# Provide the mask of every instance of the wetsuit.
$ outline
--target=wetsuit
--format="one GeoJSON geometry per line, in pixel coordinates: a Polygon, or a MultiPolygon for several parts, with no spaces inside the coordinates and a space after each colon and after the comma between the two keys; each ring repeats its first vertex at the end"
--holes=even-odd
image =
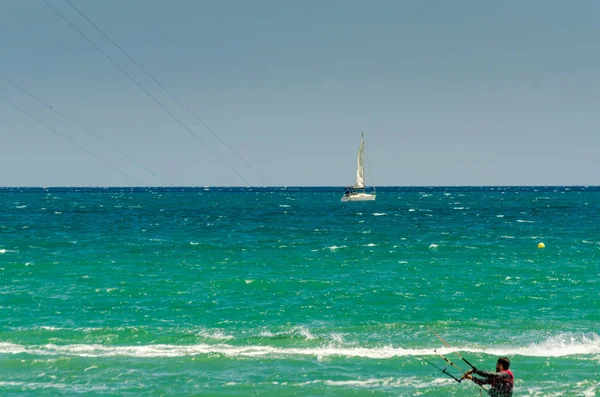
{"type": "Polygon", "coordinates": [[[472,381],[480,385],[489,384],[491,385],[489,392],[490,397],[512,397],[514,382],[514,376],[510,370],[507,370],[499,372],[491,372],[476,370],[472,373],[484,377],[482,378],[477,378],[473,377],[472,381]]]}

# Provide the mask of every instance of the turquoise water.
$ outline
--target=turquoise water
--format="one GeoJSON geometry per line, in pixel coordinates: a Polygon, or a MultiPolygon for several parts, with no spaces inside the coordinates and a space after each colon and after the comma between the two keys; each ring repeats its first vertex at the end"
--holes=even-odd
{"type": "Polygon", "coordinates": [[[457,383],[420,359],[425,358],[442,367],[444,363],[433,351],[440,352],[464,369],[469,368],[427,328],[431,327],[478,368],[493,370],[498,355],[509,355],[516,378],[515,396],[594,396],[600,392],[600,188],[381,188],[374,203],[340,203],[340,188],[196,189],[0,189],[0,395],[178,395],[343,396],[350,395],[413,396],[478,396],[480,390],[471,382],[457,383]]]}

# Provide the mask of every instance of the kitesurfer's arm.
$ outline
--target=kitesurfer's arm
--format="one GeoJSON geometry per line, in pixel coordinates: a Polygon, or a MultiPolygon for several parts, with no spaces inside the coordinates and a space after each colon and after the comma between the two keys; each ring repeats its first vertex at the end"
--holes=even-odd
{"type": "Polygon", "coordinates": [[[507,372],[494,372],[475,370],[477,369],[473,370],[473,373],[486,378],[493,378],[500,379],[511,378],[510,374],[507,372]]]}
{"type": "Polygon", "coordinates": [[[483,371],[479,371],[475,369],[466,372],[461,379],[468,379],[479,385],[490,384],[492,379],[488,378],[482,378],[484,379],[473,377],[472,373],[473,374],[474,374],[478,372],[485,372],[483,371]]]}
{"type": "Polygon", "coordinates": [[[473,377],[471,377],[471,380],[475,383],[479,385],[491,384],[491,380],[487,379],[484,379],[473,377]]]}

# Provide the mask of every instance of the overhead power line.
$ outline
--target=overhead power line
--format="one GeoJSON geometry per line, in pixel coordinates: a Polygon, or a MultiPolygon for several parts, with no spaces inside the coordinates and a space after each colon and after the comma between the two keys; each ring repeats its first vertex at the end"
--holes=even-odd
{"type": "Polygon", "coordinates": [[[53,112],[57,114],[65,120],[79,128],[81,130],[92,136],[109,147],[136,164],[151,174],[156,178],[171,186],[173,185],[170,182],[156,174],[156,173],[140,162],[133,157],[124,152],[100,136],[72,120],[64,114],[48,103],[33,94],[4,76],[0,75],[0,78],[19,90],[23,92],[36,101],[49,109],[53,112]]]}
{"type": "Polygon", "coordinates": [[[221,156],[216,151],[210,147],[191,129],[187,125],[165,106],[153,95],[136,80],[105,52],[94,42],[78,28],[67,18],[51,4],[46,0],[43,2],[57,15],[62,19],[73,29],[80,35],[117,68],[131,81],[139,88],[160,107],[166,112],[179,124],[194,137],[207,149],[223,162],[225,164],[248,185],[251,185],[249,181],[245,178],[221,156]]]}
{"type": "Polygon", "coordinates": [[[0,99],[12,107],[25,115],[31,119],[62,138],[103,163],[111,168],[112,168],[128,179],[135,184],[140,184],[138,181],[124,172],[116,166],[106,160],[79,143],[67,135],[64,134],[55,129],[34,116],[17,105],[11,102],[0,95],[0,99]]]}
{"type": "Polygon", "coordinates": [[[117,43],[111,38],[95,23],[69,0],[63,0],[68,4],[80,15],[88,22],[101,34],[143,72],[178,104],[184,109],[207,130],[214,136],[224,145],[237,157],[267,184],[269,183],[248,161],[239,154],[219,135],[215,132],[188,107],[184,104],[168,89],[161,83],[144,67],[138,62],[126,51],[117,43]]]}

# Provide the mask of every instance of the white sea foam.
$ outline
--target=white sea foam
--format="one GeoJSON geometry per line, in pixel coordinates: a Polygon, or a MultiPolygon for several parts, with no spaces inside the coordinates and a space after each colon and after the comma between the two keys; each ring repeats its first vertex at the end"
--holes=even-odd
{"type": "Polygon", "coordinates": [[[299,334],[299,335],[307,340],[311,340],[315,338],[310,332],[308,329],[302,326],[301,326],[293,328],[293,333],[295,334],[299,334]]]}
{"type": "Polygon", "coordinates": [[[218,341],[225,340],[230,340],[236,338],[233,336],[224,334],[222,331],[218,330],[202,330],[197,333],[197,336],[199,336],[205,339],[210,340],[214,340],[218,341]]]}
{"type": "Polygon", "coordinates": [[[37,346],[26,346],[10,343],[0,343],[0,354],[25,354],[45,356],[111,357],[137,357],[141,358],[172,357],[217,354],[232,357],[266,357],[309,356],[321,358],[333,356],[370,358],[375,359],[382,359],[413,355],[431,355],[431,349],[406,349],[389,347],[371,348],[362,348],[358,347],[348,348],[330,346],[309,348],[285,348],[269,346],[237,346],[225,344],[170,345],[163,344],[135,346],[109,346],[94,344],[59,345],[49,344],[37,346]]]}
{"type": "Polygon", "coordinates": [[[474,353],[483,353],[493,355],[516,355],[536,357],[562,357],[576,355],[593,355],[600,354],[600,335],[593,333],[573,333],[568,332],[550,336],[546,339],[539,342],[532,343],[524,347],[500,347],[488,349],[478,349],[466,348],[461,350],[474,353]]]}
{"type": "Polygon", "coordinates": [[[27,390],[46,389],[50,388],[57,389],[65,389],[68,387],[64,384],[60,383],[52,383],[30,382],[3,381],[0,382],[0,387],[5,388],[12,387],[19,388],[27,390]]]}
{"type": "Polygon", "coordinates": [[[520,219],[516,221],[519,223],[535,223],[535,221],[525,220],[520,220],[520,219]]]}
{"type": "Polygon", "coordinates": [[[332,340],[337,343],[339,344],[343,344],[344,342],[343,335],[339,333],[332,333],[331,336],[332,340]]]}
{"type": "MultiPolygon", "coordinates": [[[[313,340],[317,338],[310,332],[310,330],[303,326],[297,326],[290,329],[283,330],[278,332],[264,330],[260,332],[259,336],[265,338],[278,338],[282,337],[291,338],[300,338],[306,340],[313,340]]],[[[331,338],[337,342],[342,343],[343,341],[341,334],[332,333],[331,338]]]]}
{"type": "Polygon", "coordinates": [[[337,246],[333,245],[335,246],[326,247],[332,251],[338,250],[338,249],[342,248],[346,248],[346,246],[337,246]]]}
{"type": "Polygon", "coordinates": [[[91,385],[67,385],[63,383],[57,383],[51,382],[47,383],[37,382],[29,382],[7,381],[0,381],[0,388],[18,388],[22,390],[58,389],[63,391],[61,393],[69,392],[82,394],[83,393],[106,391],[110,390],[107,386],[101,385],[89,386],[91,385]]]}
{"type": "Polygon", "coordinates": [[[56,327],[50,326],[40,326],[39,329],[47,331],[56,331],[63,330],[63,328],[56,327]]]}
{"type": "MultiPolygon", "coordinates": [[[[388,359],[396,357],[419,356],[429,356],[434,353],[432,348],[410,349],[390,346],[378,347],[344,347],[331,345],[316,347],[277,347],[266,345],[245,345],[239,346],[220,343],[216,344],[174,345],[165,344],[120,346],[110,346],[95,344],[81,344],[61,345],[49,344],[28,346],[0,341],[0,354],[24,354],[42,356],[112,357],[137,357],[144,358],[185,356],[219,354],[232,357],[274,357],[307,356],[322,358],[335,356],[344,357],[357,357],[375,359],[388,359]]],[[[586,355],[592,359],[600,354],[600,335],[593,333],[560,333],[542,341],[524,346],[500,346],[491,348],[465,347],[456,347],[459,352],[478,353],[496,356],[500,355],[542,357],[562,357],[576,355],[586,355]]],[[[197,335],[218,341],[234,339],[232,335],[226,335],[217,330],[202,330],[197,335]]],[[[300,335],[306,339],[314,339],[314,337],[305,327],[296,327],[284,334],[300,335]]],[[[262,331],[259,336],[270,338],[278,335],[269,331],[262,331]]],[[[436,351],[444,355],[452,353],[453,349],[441,348],[436,351]]],[[[330,335],[334,341],[341,343],[337,334],[330,335]]]]}
{"type": "Polygon", "coordinates": [[[373,213],[373,216],[385,216],[389,214],[386,213],[373,213]]]}
{"type": "Polygon", "coordinates": [[[441,378],[437,379],[432,382],[424,382],[422,378],[414,377],[405,377],[397,378],[390,377],[378,379],[376,378],[364,379],[334,380],[316,380],[291,384],[291,386],[298,386],[302,387],[317,384],[324,384],[330,386],[349,386],[363,388],[386,387],[404,387],[408,386],[416,388],[423,388],[430,387],[442,384],[452,384],[454,381],[450,379],[441,378]]]}
{"type": "Polygon", "coordinates": [[[430,244],[429,248],[431,249],[435,249],[438,248],[438,244],[432,244],[434,243],[430,244]]]}

